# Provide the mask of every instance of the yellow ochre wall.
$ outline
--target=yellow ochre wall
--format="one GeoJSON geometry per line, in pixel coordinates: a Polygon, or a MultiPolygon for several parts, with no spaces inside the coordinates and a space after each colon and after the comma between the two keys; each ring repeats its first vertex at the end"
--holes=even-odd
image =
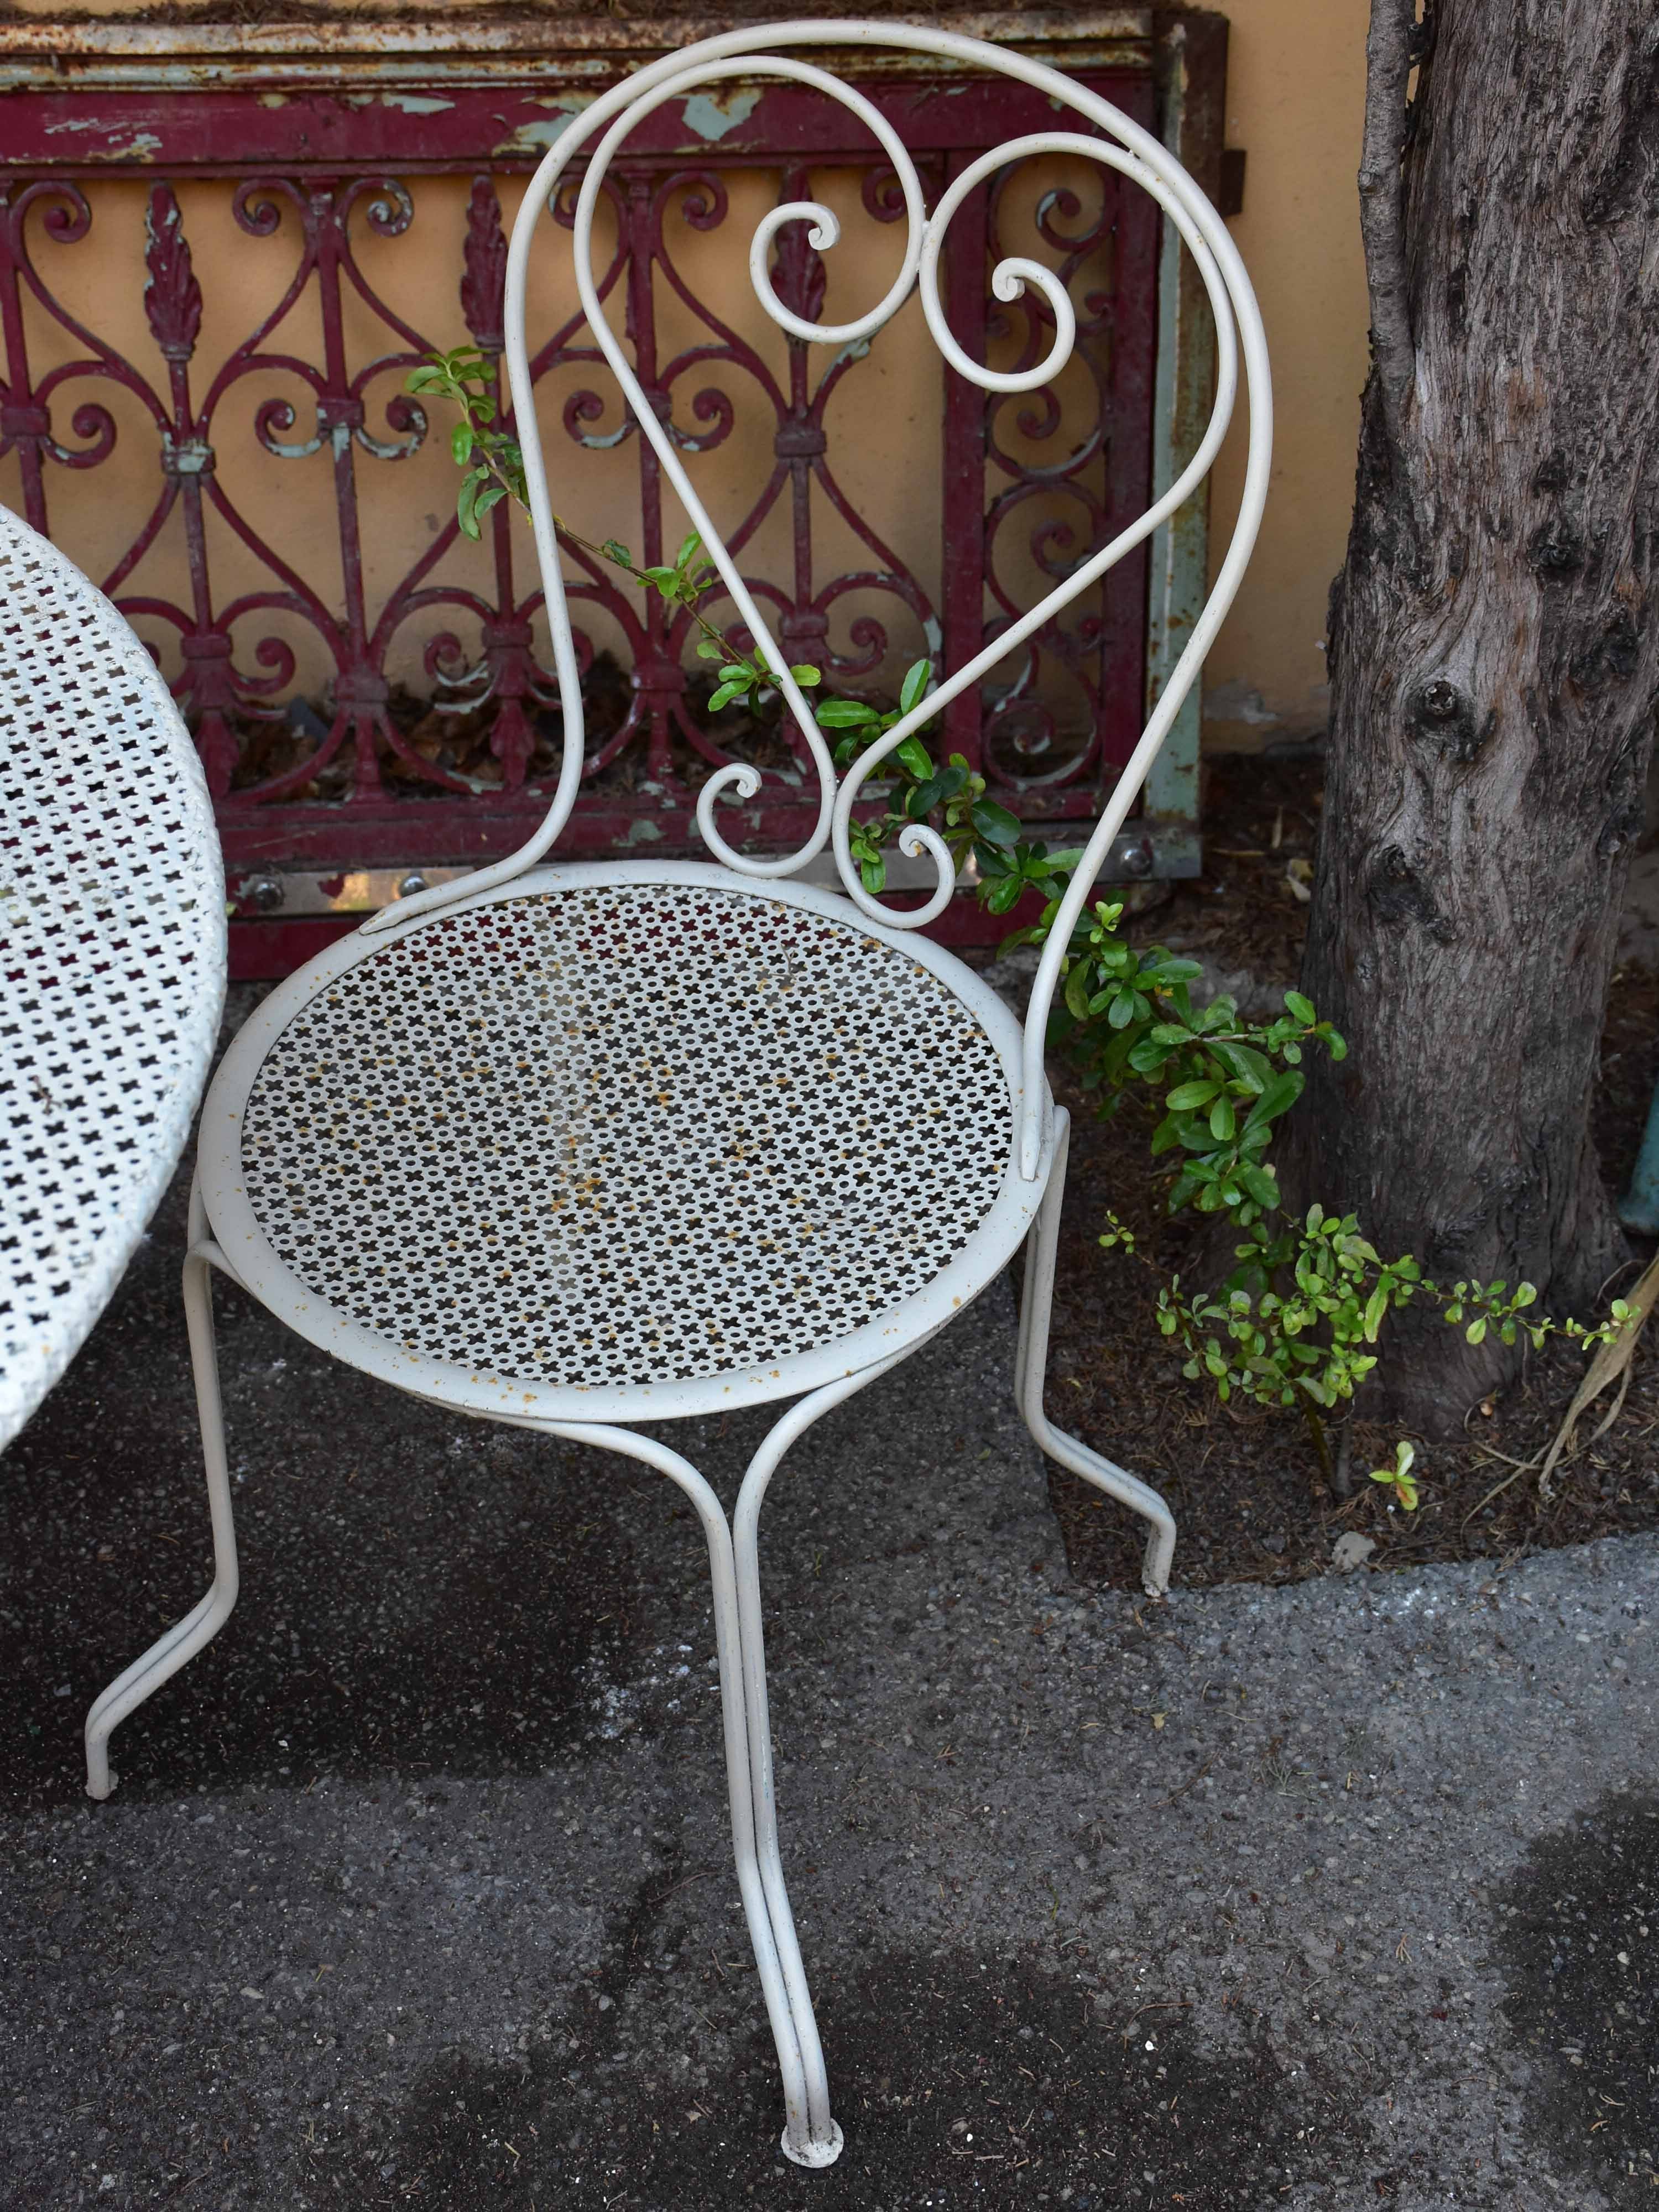
{"type": "MultiPolygon", "coordinates": [[[[1352,501],[1360,393],[1366,373],[1368,314],[1358,220],[1357,172],[1359,161],[1368,0],[1233,0],[1220,9],[1230,20],[1226,143],[1248,152],[1243,211],[1230,226],[1258,292],[1273,366],[1277,442],[1271,495],[1253,563],[1206,667],[1206,744],[1247,746],[1323,727],[1326,701],[1323,646],[1328,586],[1342,563],[1352,501]]],[[[1224,548],[1243,477],[1243,440],[1235,431],[1217,469],[1211,514],[1212,547],[1224,548]]]]}

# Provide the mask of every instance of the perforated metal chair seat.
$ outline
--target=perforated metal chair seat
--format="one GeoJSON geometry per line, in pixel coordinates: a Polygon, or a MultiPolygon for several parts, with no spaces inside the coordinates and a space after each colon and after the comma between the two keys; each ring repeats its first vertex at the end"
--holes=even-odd
{"type": "Polygon", "coordinates": [[[1009,1176],[1019,1032],[1011,1016],[961,963],[924,942],[887,940],[836,899],[800,890],[750,889],[708,868],[545,872],[491,899],[328,954],[265,1003],[211,1091],[204,1127],[221,1145],[224,1191],[204,1159],[204,1198],[229,1260],[307,1334],[331,1348],[446,1362],[495,1402],[502,1383],[579,1395],[694,1390],[714,1404],[800,1389],[799,1363],[872,1329],[897,1341],[927,1328],[988,1279],[1029,1228],[1037,1193],[1000,1205],[1009,1176]]]}

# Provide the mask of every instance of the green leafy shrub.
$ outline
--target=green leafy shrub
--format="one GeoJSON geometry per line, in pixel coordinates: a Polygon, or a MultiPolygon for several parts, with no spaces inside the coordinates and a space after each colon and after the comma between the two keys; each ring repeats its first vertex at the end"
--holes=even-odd
{"type": "MultiPolygon", "coordinates": [[[[1112,1114],[1136,1088],[1153,1095],[1152,1156],[1167,1160],[1166,1212],[1218,1215],[1239,1232],[1233,1268],[1218,1291],[1188,1292],[1176,1274],[1159,1291],[1158,1327],[1180,1349],[1187,1377],[1209,1380],[1224,1403],[1237,1395],[1260,1405],[1301,1411],[1326,1472],[1333,1469],[1322,1417],[1346,1401],[1377,1365],[1379,1337],[1389,1315],[1421,1297],[1478,1345],[1491,1328],[1508,1345],[1523,1333],[1537,1348],[1553,1333],[1590,1346],[1618,1334],[1631,1316],[1620,1300],[1600,1329],[1539,1316],[1534,1285],[1458,1281],[1448,1291],[1426,1277],[1410,1254],[1385,1261],[1364,1237],[1356,1217],[1328,1214],[1316,1203],[1297,1222],[1281,1219],[1279,1187],[1268,1154],[1278,1125],[1302,1093],[1304,1052],[1313,1047],[1345,1058],[1346,1042],[1300,993],[1284,994],[1285,1013],[1268,1023],[1247,1023],[1225,994],[1195,1009],[1189,993],[1200,966],[1157,945],[1139,951],[1121,939],[1121,903],[1100,902],[1073,933],[1048,1038],[1112,1114]]],[[[1133,1231],[1111,1214],[1101,1244],[1139,1255],[1133,1231]]],[[[1387,1480],[1409,1510],[1418,1499],[1407,1444],[1407,1457],[1387,1480]]],[[[1058,908],[1054,899],[1037,925],[1014,933],[1008,945],[1045,942],[1058,908]]]]}

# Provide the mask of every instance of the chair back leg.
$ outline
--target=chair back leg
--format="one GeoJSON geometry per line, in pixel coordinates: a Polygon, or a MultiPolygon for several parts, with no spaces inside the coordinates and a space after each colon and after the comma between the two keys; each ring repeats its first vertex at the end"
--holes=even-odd
{"type": "Polygon", "coordinates": [[[1016,1364],[1016,1400],[1034,1441],[1050,1458],[1133,1511],[1151,1524],[1143,1564],[1143,1583],[1149,1596],[1160,1597],[1167,1591],[1177,1528],[1170,1510],[1158,1491],[1048,1421],[1044,1405],[1044,1386],[1069,1139],[1069,1117],[1063,1109],[1056,1110],[1054,1162],[1037,1218],[1027,1243],[1016,1364]]]}

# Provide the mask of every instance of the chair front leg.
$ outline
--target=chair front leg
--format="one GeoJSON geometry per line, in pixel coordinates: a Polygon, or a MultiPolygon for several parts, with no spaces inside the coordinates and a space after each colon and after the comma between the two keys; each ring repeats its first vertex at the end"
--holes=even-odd
{"type": "Polygon", "coordinates": [[[902,1355],[896,1355],[812,1392],[793,1406],[771,1428],[746,1471],[733,1518],[733,1543],[749,1739],[749,1765],[758,1865],[804,2063],[812,2128],[811,2146],[782,2146],[797,2164],[828,2165],[841,2148],[842,2131],[830,2116],[827,2073],[782,1870],[779,1844],[758,1561],[758,1518],[769,1483],[786,1451],[823,1414],[893,1367],[902,1355]]]}
{"type": "Polygon", "coordinates": [[[1024,1285],[1016,1363],[1016,1395],[1021,1413],[1035,1442],[1051,1459],[1134,1511],[1151,1524],[1143,1566],[1143,1583],[1149,1595],[1162,1596],[1168,1589],[1176,1531],[1173,1516],[1159,1492],[1049,1422],[1044,1406],[1044,1386],[1069,1139],[1069,1117],[1064,1109],[1056,1109],[1054,1162],[1037,1218],[1027,1242],[1024,1285]]]}
{"type": "Polygon", "coordinates": [[[212,1317],[211,1273],[220,1257],[208,1237],[206,1218],[198,1192],[191,1190],[189,1249],[183,1269],[183,1291],[204,1461],[215,1558],[214,1580],[201,1601],[103,1690],[89,1708],[84,1727],[88,1793],[95,1800],[107,1800],[118,1780],[109,1765],[108,1741],[114,1729],[211,1640],[232,1613],[239,1591],[239,1571],[212,1317]]]}
{"type": "MultiPolygon", "coordinates": [[[[714,1489],[689,1462],[665,1445],[629,1431],[599,1425],[548,1423],[545,1431],[574,1441],[623,1452],[666,1474],[690,1501],[702,1527],[709,1553],[733,1847],[740,1892],[783,2079],[787,2122],[781,2147],[794,2163],[817,2168],[832,2164],[843,2147],[842,2131],[830,2116],[823,2057],[780,1873],[773,1882],[758,1849],[751,1747],[756,1740],[748,1711],[750,1669],[731,1531],[714,1489]],[[773,1911],[774,1897],[781,1904],[781,1925],[773,1911]]],[[[775,1832],[772,1832],[769,1855],[775,1863],[775,1832]]]]}

